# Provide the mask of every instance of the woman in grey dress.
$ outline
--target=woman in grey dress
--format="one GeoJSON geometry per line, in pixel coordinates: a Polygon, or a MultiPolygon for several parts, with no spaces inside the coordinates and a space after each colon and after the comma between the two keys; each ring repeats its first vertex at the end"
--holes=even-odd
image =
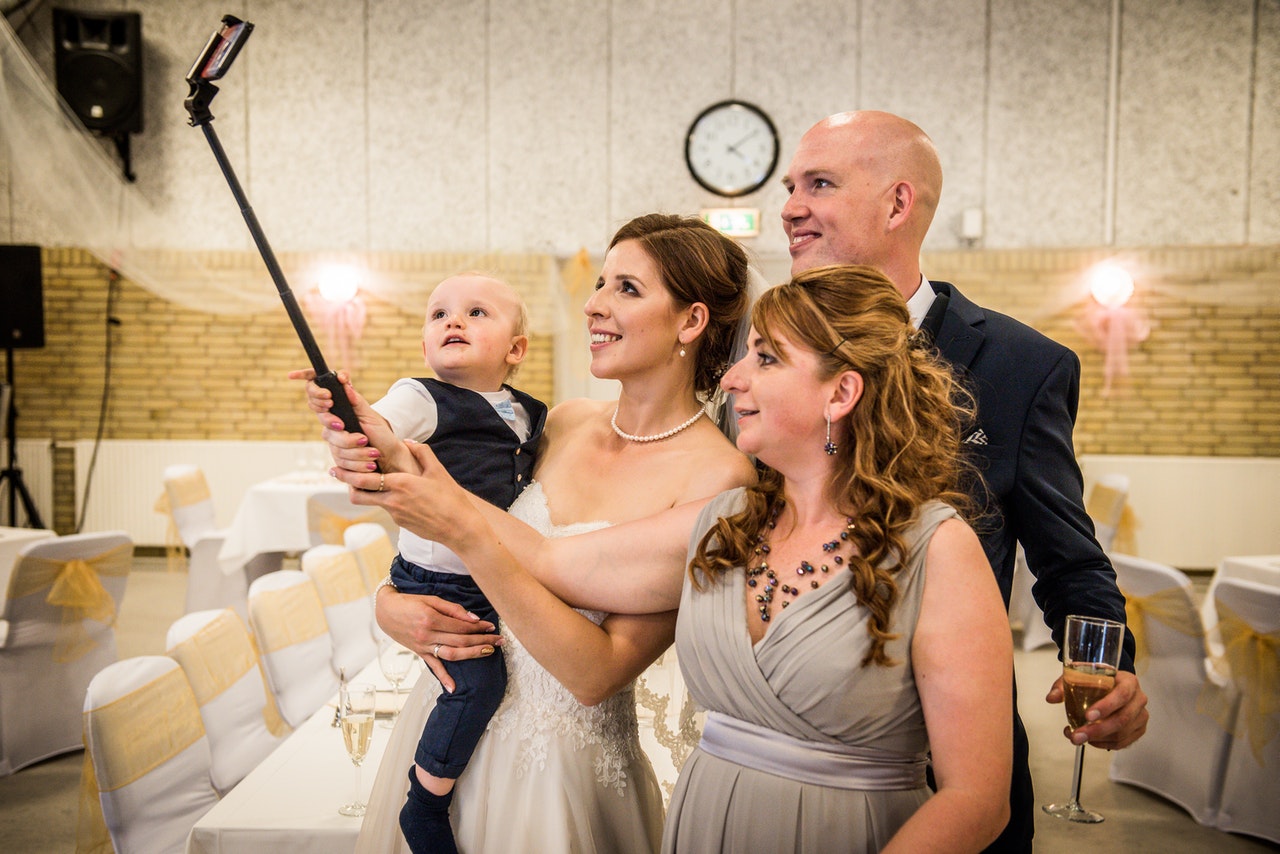
{"type": "MultiPolygon", "coordinates": [[[[463,557],[482,587],[506,590],[505,618],[551,640],[561,632],[541,583],[576,606],[654,614],[678,605],[677,650],[692,695],[709,710],[702,741],[681,772],[664,829],[664,851],[682,852],[981,850],[1007,821],[1012,650],[1001,598],[976,537],[950,506],[961,501],[956,388],[949,372],[915,341],[903,299],[884,277],[870,268],[834,267],[811,270],[766,293],[754,310],[749,352],[721,382],[734,397],[739,447],[764,464],[760,484],[584,536],[549,540],[472,504],[423,449],[413,449],[425,477],[386,476],[387,492],[356,495],[357,502],[386,505],[401,524],[446,542],[463,557]],[[925,763],[932,759],[938,792],[925,786],[925,763]]],[[[377,488],[377,477],[343,471],[348,484],[377,488]]]]}

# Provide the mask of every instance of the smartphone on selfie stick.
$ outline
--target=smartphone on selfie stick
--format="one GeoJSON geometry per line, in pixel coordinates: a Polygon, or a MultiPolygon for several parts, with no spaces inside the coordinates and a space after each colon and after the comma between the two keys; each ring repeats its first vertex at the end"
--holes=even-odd
{"type": "Polygon", "coordinates": [[[346,431],[356,433],[361,432],[352,406],[335,372],[328,368],[304,316],[269,245],[212,125],[213,116],[208,107],[219,89],[213,82],[225,74],[252,32],[255,25],[226,14],[187,75],[190,92],[184,104],[189,114],[191,126],[202,129],[242,213],[316,375],[315,382],[332,393],[332,413],[341,419],[346,431]]]}

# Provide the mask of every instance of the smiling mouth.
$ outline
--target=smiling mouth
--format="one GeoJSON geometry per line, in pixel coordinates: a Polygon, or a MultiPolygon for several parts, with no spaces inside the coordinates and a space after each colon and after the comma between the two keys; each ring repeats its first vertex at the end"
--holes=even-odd
{"type": "Polygon", "coordinates": [[[608,333],[591,333],[590,342],[592,345],[599,344],[605,344],[614,342],[620,340],[622,336],[608,333]]]}
{"type": "Polygon", "coordinates": [[[443,346],[448,346],[454,344],[462,344],[464,345],[469,343],[467,340],[459,336],[450,336],[443,341],[443,346]]]}

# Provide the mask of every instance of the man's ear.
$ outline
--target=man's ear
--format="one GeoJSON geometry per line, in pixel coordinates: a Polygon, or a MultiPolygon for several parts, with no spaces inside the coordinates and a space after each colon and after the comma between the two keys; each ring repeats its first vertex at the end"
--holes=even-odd
{"type": "Polygon", "coordinates": [[[903,226],[910,218],[916,199],[916,192],[914,187],[910,182],[900,181],[891,188],[892,205],[888,222],[888,230],[893,231],[903,226]]]}
{"type": "Polygon", "coordinates": [[[528,347],[528,338],[524,335],[519,335],[512,338],[511,345],[505,360],[507,364],[514,366],[520,364],[526,356],[528,347]]]}
{"type": "Polygon", "coordinates": [[[700,302],[694,302],[684,310],[685,318],[677,337],[680,343],[687,345],[696,340],[704,331],[709,320],[709,311],[706,305],[700,302]]]}

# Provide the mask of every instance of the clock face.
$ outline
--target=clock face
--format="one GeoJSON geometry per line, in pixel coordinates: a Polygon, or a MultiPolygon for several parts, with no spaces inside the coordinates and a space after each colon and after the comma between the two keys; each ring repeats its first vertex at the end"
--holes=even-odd
{"type": "Polygon", "coordinates": [[[696,118],[689,129],[685,148],[686,162],[694,179],[707,190],[725,197],[736,197],[755,191],[769,179],[777,165],[779,146],[776,129],[768,117],[758,108],[744,102],[730,100],[710,106],[696,118]]]}

